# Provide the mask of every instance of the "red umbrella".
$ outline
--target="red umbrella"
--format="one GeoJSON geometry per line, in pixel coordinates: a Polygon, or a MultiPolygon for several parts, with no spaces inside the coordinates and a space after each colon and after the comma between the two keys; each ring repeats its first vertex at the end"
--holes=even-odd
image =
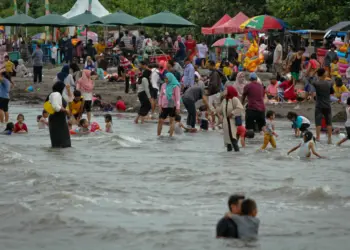
{"type": "Polygon", "coordinates": [[[214,31],[215,34],[226,34],[237,33],[242,32],[242,29],[240,27],[241,24],[249,19],[244,13],[240,12],[237,15],[227,22],[215,28],[214,31]]]}
{"type": "Polygon", "coordinates": [[[214,34],[213,32],[215,28],[229,21],[230,19],[231,21],[231,17],[229,15],[225,14],[220,20],[211,27],[202,27],[201,32],[205,35],[209,35],[214,34]]]}

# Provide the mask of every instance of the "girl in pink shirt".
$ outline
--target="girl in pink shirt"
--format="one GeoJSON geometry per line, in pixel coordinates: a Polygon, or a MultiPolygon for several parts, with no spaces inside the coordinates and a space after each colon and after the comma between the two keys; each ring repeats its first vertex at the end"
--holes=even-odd
{"type": "Polygon", "coordinates": [[[170,118],[170,136],[173,136],[174,130],[174,121],[176,114],[180,114],[180,84],[172,73],[168,72],[165,76],[165,83],[161,87],[159,98],[159,102],[160,114],[158,124],[158,136],[160,136],[162,131],[162,127],[165,119],[169,116],[170,118]]]}
{"type": "Polygon", "coordinates": [[[270,83],[266,89],[266,93],[269,100],[277,97],[277,81],[276,79],[272,79],[271,78],[270,83]]]}

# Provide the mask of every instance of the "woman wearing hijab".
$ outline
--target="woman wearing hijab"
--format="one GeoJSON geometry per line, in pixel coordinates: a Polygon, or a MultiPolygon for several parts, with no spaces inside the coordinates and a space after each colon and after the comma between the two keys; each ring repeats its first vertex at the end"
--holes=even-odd
{"type": "Polygon", "coordinates": [[[139,79],[138,86],[138,97],[141,105],[138,114],[137,118],[135,119],[135,123],[137,124],[140,117],[141,117],[141,123],[143,124],[145,118],[151,109],[152,108],[151,101],[151,95],[150,88],[151,90],[150,82],[150,78],[152,73],[149,69],[145,69],[143,72],[142,77],[143,78],[139,79]]]}
{"type": "Polygon", "coordinates": [[[63,91],[66,85],[63,82],[59,81],[54,84],[52,88],[53,92],[47,97],[46,101],[49,101],[51,105],[55,112],[54,114],[50,114],[49,119],[49,130],[52,148],[62,148],[71,147],[71,143],[68,125],[66,120],[66,116],[69,115],[69,111],[66,110],[67,103],[62,96],[63,91]]]}
{"type": "Polygon", "coordinates": [[[236,77],[236,81],[233,85],[233,87],[237,90],[239,99],[241,100],[241,96],[242,97],[245,85],[246,85],[245,74],[244,72],[239,72],[236,77]]]}
{"type": "Polygon", "coordinates": [[[91,120],[91,115],[92,99],[93,95],[94,83],[91,77],[96,75],[96,72],[92,72],[88,70],[83,70],[82,75],[82,76],[77,82],[76,86],[77,90],[81,91],[81,93],[84,99],[84,112],[87,112],[87,117],[89,124],[91,120]]]}
{"type": "Polygon", "coordinates": [[[79,67],[77,63],[73,62],[75,63],[72,63],[70,64],[70,68],[73,72],[72,77],[73,75],[73,80],[76,81],[81,78],[82,74],[82,72],[79,67]]]}
{"type": "Polygon", "coordinates": [[[172,137],[174,132],[174,122],[176,114],[180,114],[180,84],[172,73],[168,72],[165,76],[165,83],[161,87],[159,98],[159,102],[160,114],[158,124],[158,129],[157,133],[159,137],[162,131],[162,127],[165,119],[169,116],[170,118],[170,137],[172,137]]]}
{"type": "Polygon", "coordinates": [[[59,82],[59,81],[64,83],[66,87],[65,88],[62,94],[62,95],[66,102],[71,102],[73,99],[73,92],[75,87],[75,83],[73,77],[70,73],[70,69],[69,65],[64,65],[61,71],[56,76],[53,81],[54,83],[59,82]]]}
{"type": "Polygon", "coordinates": [[[244,110],[243,106],[238,98],[238,93],[236,89],[232,86],[228,86],[225,92],[225,97],[221,104],[220,112],[223,116],[224,143],[227,148],[227,151],[232,151],[233,148],[236,152],[240,150],[239,149],[236,135],[237,133],[237,126],[241,125],[241,117],[244,110]]]}
{"type": "Polygon", "coordinates": [[[186,47],[182,40],[182,37],[180,35],[177,37],[177,41],[174,44],[174,48],[176,51],[175,57],[174,58],[176,62],[180,63],[180,65],[183,65],[186,57],[186,47]]]}

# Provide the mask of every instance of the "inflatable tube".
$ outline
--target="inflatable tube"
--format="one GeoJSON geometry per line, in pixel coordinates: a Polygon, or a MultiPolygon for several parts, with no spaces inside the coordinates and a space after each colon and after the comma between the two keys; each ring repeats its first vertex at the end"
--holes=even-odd
{"type": "Polygon", "coordinates": [[[347,68],[350,66],[348,64],[338,63],[339,68],[347,68]]]}
{"type": "Polygon", "coordinates": [[[346,59],[344,58],[339,58],[339,63],[342,64],[347,64],[348,63],[346,59]]]}
{"type": "Polygon", "coordinates": [[[344,57],[345,59],[346,54],[341,52],[337,52],[338,57],[344,57]]]}
{"type": "Polygon", "coordinates": [[[76,131],[72,130],[68,131],[70,132],[70,135],[76,135],[78,133],[76,131]]]}
{"type": "Polygon", "coordinates": [[[327,52],[327,50],[325,49],[318,48],[317,51],[317,55],[320,56],[325,56],[327,52]]]}

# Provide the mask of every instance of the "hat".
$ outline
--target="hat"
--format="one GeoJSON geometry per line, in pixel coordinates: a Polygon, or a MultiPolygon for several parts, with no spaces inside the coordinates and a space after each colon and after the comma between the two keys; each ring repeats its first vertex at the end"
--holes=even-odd
{"type": "Polygon", "coordinates": [[[254,72],[253,72],[249,74],[249,79],[252,80],[257,80],[257,78],[258,78],[256,73],[254,72]]]}
{"type": "Polygon", "coordinates": [[[167,32],[164,33],[166,34],[164,35],[169,36],[169,33],[167,32]]]}

